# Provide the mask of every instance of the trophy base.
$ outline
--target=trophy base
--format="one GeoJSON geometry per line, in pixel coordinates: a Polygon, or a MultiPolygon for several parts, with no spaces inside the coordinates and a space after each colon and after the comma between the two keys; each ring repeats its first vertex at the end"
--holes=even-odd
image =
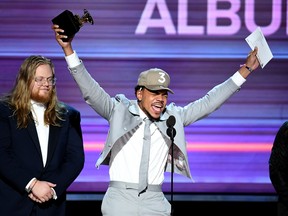
{"type": "Polygon", "coordinates": [[[64,33],[61,34],[68,36],[68,38],[62,38],[62,41],[67,42],[69,38],[73,37],[79,30],[80,28],[79,24],[75,18],[72,12],[68,10],[66,10],[54,18],[52,20],[53,24],[57,24],[60,28],[64,30],[64,33]]]}

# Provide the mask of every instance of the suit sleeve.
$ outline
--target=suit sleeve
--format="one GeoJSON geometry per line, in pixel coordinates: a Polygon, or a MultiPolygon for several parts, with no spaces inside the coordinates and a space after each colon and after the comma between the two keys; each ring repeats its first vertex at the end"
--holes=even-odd
{"type": "MultiPolygon", "coordinates": [[[[17,154],[14,150],[16,143],[13,149],[13,141],[17,142],[14,134],[17,130],[15,124],[16,126],[16,120],[13,116],[11,111],[6,103],[0,102],[0,179],[6,182],[4,183],[9,185],[21,193],[25,193],[25,187],[27,183],[31,180],[33,176],[33,172],[31,170],[27,169],[21,164],[21,159],[19,162],[19,158],[17,154]]],[[[25,145],[25,141],[21,142],[24,147],[20,154],[26,154],[25,149],[26,149],[25,145]]]]}
{"type": "Polygon", "coordinates": [[[70,107],[69,109],[68,116],[69,121],[66,145],[65,154],[63,162],[59,167],[59,169],[50,176],[49,179],[52,182],[58,185],[54,188],[58,196],[65,192],[70,185],[78,176],[82,170],[84,166],[85,157],[84,152],[82,132],[80,123],[81,119],[79,112],[70,107]]]}

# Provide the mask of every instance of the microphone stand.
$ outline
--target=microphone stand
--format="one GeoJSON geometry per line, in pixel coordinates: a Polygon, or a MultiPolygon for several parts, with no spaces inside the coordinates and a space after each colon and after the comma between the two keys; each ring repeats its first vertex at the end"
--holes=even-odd
{"type": "Polygon", "coordinates": [[[174,214],[173,191],[173,185],[174,167],[174,138],[176,134],[176,131],[174,127],[176,120],[174,116],[172,115],[167,119],[166,123],[167,127],[168,127],[166,132],[169,137],[170,137],[171,143],[171,159],[172,157],[171,164],[171,202],[171,216],[174,214]]]}
{"type": "Polygon", "coordinates": [[[174,212],[174,208],[173,208],[174,206],[173,195],[174,187],[173,189],[174,183],[173,185],[174,178],[173,180],[174,174],[174,145],[173,147],[174,143],[174,138],[176,134],[175,128],[172,127],[174,126],[169,126],[167,130],[167,134],[169,135],[171,142],[171,159],[172,157],[171,164],[171,216],[172,216],[174,212]]]}

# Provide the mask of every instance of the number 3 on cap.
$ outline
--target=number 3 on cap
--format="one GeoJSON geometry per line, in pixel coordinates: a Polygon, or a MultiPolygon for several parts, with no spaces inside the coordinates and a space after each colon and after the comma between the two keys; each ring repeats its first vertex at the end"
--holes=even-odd
{"type": "Polygon", "coordinates": [[[161,72],[159,72],[160,78],[159,76],[158,82],[163,83],[165,83],[166,79],[165,78],[165,73],[161,72]]]}

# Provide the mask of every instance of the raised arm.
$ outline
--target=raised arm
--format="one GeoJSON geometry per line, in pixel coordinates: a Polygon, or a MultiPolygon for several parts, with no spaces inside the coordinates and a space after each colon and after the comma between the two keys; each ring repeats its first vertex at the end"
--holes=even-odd
{"type": "Polygon", "coordinates": [[[63,38],[68,38],[65,34],[64,30],[59,28],[59,26],[54,24],[53,24],[51,28],[52,28],[53,31],[54,29],[55,34],[55,38],[58,43],[61,47],[62,48],[65,55],[68,56],[72,54],[73,54],[72,42],[74,37],[70,38],[69,38],[67,42],[63,42],[62,39],[63,38]]]}
{"type": "Polygon", "coordinates": [[[255,49],[249,53],[246,59],[245,65],[244,63],[239,70],[239,73],[245,78],[247,78],[252,72],[258,68],[259,64],[258,60],[256,56],[258,51],[258,49],[256,46],[255,49]]]}

